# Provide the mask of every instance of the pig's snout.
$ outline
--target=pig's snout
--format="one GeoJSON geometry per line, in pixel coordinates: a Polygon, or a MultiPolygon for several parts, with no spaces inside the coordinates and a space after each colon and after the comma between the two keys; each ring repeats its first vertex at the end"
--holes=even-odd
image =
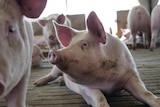
{"type": "Polygon", "coordinates": [[[54,50],[50,50],[48,54],[49,62],[53,64],[55,64],[57,61],[57,55],[55,51],[54,50]]]}

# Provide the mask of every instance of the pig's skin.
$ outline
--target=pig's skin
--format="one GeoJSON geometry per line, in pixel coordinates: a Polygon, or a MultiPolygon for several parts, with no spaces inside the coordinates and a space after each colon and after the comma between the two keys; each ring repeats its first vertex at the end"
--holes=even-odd
{"type": "MultiPolygon", "coordinates": [[[[0,98],[5,97],[6,101],[7,107],[26,107],[26,97],[28,82],[30,74],[30,70],[32,54],[33,46],[33,35],[32,28],[31,24],[24,15],[30,13],[28,12],[24,12],[22,8],[23,8],[24,4],[23,6],[19,5],[16,0],[0,0],[0,36],[0,49],[3,51],[0,51],[0,98]]],[[[23,3],[23,0],[21,0],[21,3],[23,3]]]]}
{"type": "Polygon", "coordinates": [[[148,42],[150,30],[150,15],[146,8],[145,8],[142,6],[136,6],[132,8],[129,13],[127,19],[128,26],[131,32],[131,34],[133,37],[133,42],[132,46],[135,51],[136,47],[136,35],[138,31],[141,32],[143,32],[143,44],[145,48],[146,48],[150,47],[148,46],[149,44],[148,42]]]}
{"type": "Polygon", "coordinates": [[[160,107],[160,99],[147,90],[144,84],[141,79],[137,70],[136,65],[131,54],[125,44],[118,39],[112,36],[104,31],[103,26],[95,13],[91,12],[87,19],[87,23],[88,31],[78,31],[68,27],[60,25],[55,23],[56,31],[57,31],[57,35],[60,41],[64,48],[56,51],[54,50],[50,50],[49,55],[49,61],[53,64],[57,64],[55,65],[59,68],[59,72],[57,68],[56,70],[57,74],[63,72],[65,82],[68,88],[82,96],[88,104],[94,107],[110,107],[105,97],[101,91],[110,94],[115,91],[124,89],[134,96],[138,100],[149,105],[151,107],[160,107]]]}
{"type": "Polygon", "coordinates": [[[156,46],[156,40],[158,35],[160,31],[160,5],[159,5],[155,6],[155,7],[152,12],[151,15],[151,30],[152,34],[151,39],[152,37],[150,47],[150,51],[153,51],[156,46]]]}
{"type": "MultiPolygon", "coordinates": [[[[63,75],[63,73],[59,70],[60,69],[54,66],[49,74],[46,75],[38,79],[34,82],[34,85],[38,86],[42,86],[47,84],[48,82],[58,79],[56,78],[60,78],[58,77],[63,75]]],[[[60,79],[60,83],[58,84],[63,84],[64,80],[63,82],[63,76],[61,81],[60,79]]]]}
{"type": "Polygon", "coordinates": [[[41,63],[43,59],[45,59],[41,51],[40,47],[35,44],[34,44],[33,48],[32,61],[32,67],[34,67],[40,65],[40,63],[41,63]]]}
{"type": "Polygon", "coordinates": [[[150,14],[152,11],[152,10],[157,4],[159,0],[138,0],[140,4],[141,5],[145,7],[148,11],[150,14]]]}

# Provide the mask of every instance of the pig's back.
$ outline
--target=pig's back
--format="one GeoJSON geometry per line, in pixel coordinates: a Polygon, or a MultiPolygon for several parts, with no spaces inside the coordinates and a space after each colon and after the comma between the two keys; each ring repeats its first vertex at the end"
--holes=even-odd
{"type": "Polygon", "coordinates": [[[130,11],[128,15],[128,20],[127,18],[128,22],[128,26],[130,27],[131,31],[135,31],[134,30],[136,31],[140,29],[142,29],[142,31],[150,30],[149,29],[148,25],[149,27],[150,25],[150,17],[149,13],[146,8],[145,8],[142,6],[137,6],[133,7],[130,11]]]}
{"type": "Polygon", "coordinates": [[[133,70],[137,71],[136,67],[135,62],[132,55],[129,50],[125,43],[124,43],[117,38],[107,33],[108,42],[106,46],[107,48],[106,54],[109,55],[110,59],[111,57],[111,60],[115,59],[113,60],[117,60],[117,63],[121,66],[125,68],[123,69],[135,69],[133,70]]]}
{"type": "Polygon", "coordinates": [[[158,29],[156,28],[160,29],[160,23],[159,25],[160,21],[160,5],[157,5],[157,7],[156,5],[152,11],[151,16],[151,28],[153,29],[155,28],[158,29]]]}

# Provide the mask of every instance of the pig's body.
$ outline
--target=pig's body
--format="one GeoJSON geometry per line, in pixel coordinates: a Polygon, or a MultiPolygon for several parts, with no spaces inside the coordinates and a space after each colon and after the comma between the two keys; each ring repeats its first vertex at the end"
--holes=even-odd
{"type": "MultiPolygon", "coordinates": [[[[76,51],[74,55],[74,49],[69,53],[65,54],[68,50],[69,46],[67,49],[63,49],[63,51],[59,51],[58,50],[57,55],[63,55],[62,58],[62,63],[64,62],[66,63],[61,65],[61,63],[57,61],[57,66],[65,72],[66,70],[66,78],[68,78],[72,81],[79,84],[85,85],[90,88],[97,88],[109,94],[110,93],[114,92],[116,90],[120,90],[124,88],[126,84],[127,81],[134,75],[138,75],[137,69],[132,57],[130,53],[125,44],[124,45],[121,41],[107,33],[107,42],[104,46],[104,44],[100,44],[100,46],[95,47],[92,51],[89,56],[84,56],[79,54],[79,58],[77,57],[76,56],[77,52],[76,51]],[[73,56],[73,62],[69,59],[73,56]],[[72,67],[69,64],[73,63],[72,67]],[[67,74],[71,75],[72,76],[67,76],[67,74]],[[77,59],[81,58],[81,61],[77,59]],[[84,61],[84,64],[80,62],[84,61]],[[86,71],[82,69],[87,69],[87,71],[86,71]],[[76,63],[79,67],[77,68],[76,63]],[[69,63],[68,65],[64,65],[68,63],[69,63]],[[113,43],[115,44],[113,46],[112,42],[113,43]],[[95,55],[93,54],[96,53],[95,55]],[[81,64],[83,65],[78,65],[81,64]],[[81,67],[83,68],[78,68],[81,67]]],[[[93,37],[86,36],[87,35],[86,33],[85,37],[81,37],[84,39],[91,40],[92,38],[93,37]]],[[[87,32],[83,32],[79,35],[83,35],[87,32]]],[[[77,38],[73,40],[77,41],[81,40],[77,38]]]]}
{"type": "MultiPolygon", "coordinates": [[[[25,107],[26,97],[28,82],[30,74],[30,70],[32,54],[33,46],[33,37],[32,26],[24,15],[26,15],[32,17],[37,17],[40,13],[40,12],[35,15],[31,14],[32,8],[31,4],[25,5],[25,4],[29,2],[24,0],[19,1],[15,0],[1,0],[0,3],[0,49],[3,51],[0,51],[0,98],[6,97],[6,101],[7,107],[25,107]],[[29,5],[30,11],[24,10],[28,8],[29,5]],[[25,6],[25,9],[23,8],[24,4],[25,6]]],[[[43,2],[41,2],[42,5],[46,4],[43,2]]],[[[35,4],[35,1],[32,3],[35,4]]],[[[36,9],[34,10],[38,12],[36,9]]]]}
{"type": "Polygon", "coordinates": [[[132,46],[134,50],[136,47],[136,35],[138,31],[143,33],[143,44],[145,48],[148,48],[149,43],[148,42],[150,30],[150,15],[146,8],[145,8],[142,6],[136,6],[132,8],[129,13],[127,19],[128,26],[131,32],[131,34],[133,37],[133,44],[132,46]]]}
{"type": "Polygon", "coordinates": [[[151,41],[150,50],[153,51],[156,46],[156,41],[157,37],[160,33],[160,23],[159,25],[160,21],[160,5],[159,5],[155,6],[155,7],[152,12],[151,15],[151,32],[152,34],[151,39],[152,37],[151,41]]]}
{"type": "Polygon", "coordinates": [[[59,24],[63,24],[69,26],[71,26],[71,22],[70,21],[67,17],[62,14],[61,15],[57,14],[52,14],[54,15],[51,15],[43,19],[41,19],[40,18],[39,23],[42,28],[42,31],[48,45],[49,49],[53,48],[58,49],[61,47],[55,35],[55,31],[53,25],[53,21],[57,21],[59,24]]]}
{"type": "Polygon", "coordinates": [[[152,11],[152,10],[157,4],[159,0],[138,0],[138,1],[140,4],[141,5],[145,7],[148,11],[150,14],[152,11]]]}
{"type": "Polygon", "coordinates": [[[160,107],[160,99],[147,90],[144,84],[140,78],[139,74],[137,71],[136,65],[131,54],[125,44],[118,39],[105,32],[103,26],[95,13],[91,12],[87,19],[87,23],[88,31],[78,31],[74,29],[56,24],[55,25],[57,33],[57,36],[64,47],[57,51],[51,50],[49,53],[49,60],[52,64],[56,64],[54,72],[55,73],[53,77],[63,72],[65,82],[68,88],[82,96],[88,104],[94,107],[110,107],[101,91],[110,94],[115,91],[123,89],[127,91],[140,101],[147,104],[151,107],[160,107]]]}

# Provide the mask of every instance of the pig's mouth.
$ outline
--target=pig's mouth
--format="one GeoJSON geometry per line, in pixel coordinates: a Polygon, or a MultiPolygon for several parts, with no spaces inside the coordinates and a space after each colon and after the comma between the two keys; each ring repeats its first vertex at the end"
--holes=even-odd
{"type": "Polygon", "coordinates": [[[74,59],[69,59],[65,57],[60,57],[62,58],[58,58],[58,60],[56,64],[58,68],[62,70],[64,72],[70,74],[68,71],[70,70],[68,69],[72,67],[69,67],[73,64],[74,65],[79,63],[79,61],[74,59]]]}
{"type": "Polygon", "coordinates": [[[68,71],[70,67],[69,66],[73,64],[77,64],[80,62],[78,60],[71,58],[70,59],[66,57],[59,54],[58,52],[51,50],[48,55],[50,63],[54,64],[60,69],[66,73],[68,72],[66,71],[68,71]]]}

